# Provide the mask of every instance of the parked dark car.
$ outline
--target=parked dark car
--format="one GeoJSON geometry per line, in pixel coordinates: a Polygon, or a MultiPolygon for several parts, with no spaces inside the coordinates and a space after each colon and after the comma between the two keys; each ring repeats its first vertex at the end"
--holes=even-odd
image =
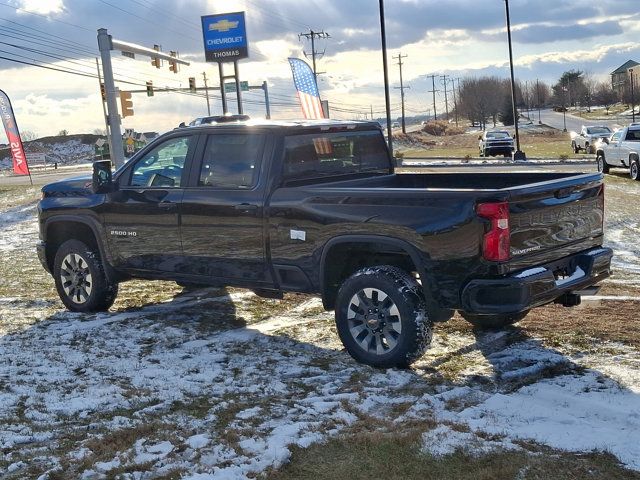
{"type": "Polygon", "coordinates": [[[157,138],[112,175],[109,162],[96,162],[90,187],[84,177],[45,185],[39,207],[40,242],[37,249],[42,264],[53,276],[59,296],[68,309],[81,312],[107,310],[115,300],[120,282],[133,278],[173,280],[182,283],[250,288],[262,296],[279,297],[286,291],[321,295],[326,310],[334,309],[338,333],[348,352],[358,361],[381,367],[406,366],[421,356],[431,340],[432,323],[450,319],[456,310],[478,327],[497,328],[521,320],[530,309],[553,302],[573,307],[587,289],[608,276],[612,251],[602,247],[604,191],[602,174],[532,173],[397,174],[378,123],[325,121],[309,122],[239,122],[180,128],[157,138]]]}

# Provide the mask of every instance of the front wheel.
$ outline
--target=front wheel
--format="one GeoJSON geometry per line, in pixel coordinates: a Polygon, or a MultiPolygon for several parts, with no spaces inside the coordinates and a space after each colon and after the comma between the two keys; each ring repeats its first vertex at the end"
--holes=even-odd
{"type": "Polygon", "coordinates": [[[638,160],[633,160],[630,166],[630,175],[631,179],[636,181],[640,181],[640,164],[638,160]]]}
{"type": "Polygon", "coordinates": [[[608,173],[610,168],[605,159],[604,154],[600,153],[597,157],[597,167],[599,172],[607,174],[608,173]]]}
{"type": "Polygon", "coordinates": [[[68,240],[61,245],[55,255],[53,272],[56,288],[59,296],[63,303],[69,310],[77,312],[93,312],[106,310],[114,303],[118,290],[118,284],[109,280],[106,275],[102,264],[100,260],[99,253],[81,241],[75,240],[68,240]]]}
{"type": "Polygon", "coordinates": [[[518,322],[525,318],[529,312],[527,309],[526,311],[518,313],[509,314],[481,315],[471,314],[464,312],[459,312],[462,317],[479,329],[493,330],[500,329],[518,322]]]}
{"type": "Polygon", "coordinates": [[[579,153],[580,149],[578,145],[574,142],[572,142],[572,148],[574,153],[577,154],[579,153]]]}
{"type": "Polygon", "coordinates": [[[431,341],[432,335],[432,322],[427,313],[427,306],[420,285],[406,272],[396,267],[388,266],[378,266],[361,269],[346,280],[341,287],[337,296],[335,313],[337,330],[341,340],[350,355],[359,362],[381,368],[406,367],[418,359],[424,353],[431,341]]]}

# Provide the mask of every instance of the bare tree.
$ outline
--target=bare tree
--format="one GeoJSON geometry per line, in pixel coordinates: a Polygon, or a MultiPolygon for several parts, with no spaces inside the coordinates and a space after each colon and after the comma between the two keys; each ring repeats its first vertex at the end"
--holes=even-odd
{"type": "Polygon", "coordinates": [[[605,81],[598,83],[595,89],[594,98],[595,103],[602,106],[606,109],[607,115],[609,115],[609,111],[612,105],[618,102],[618,95],[613,89],[610,83],[605,81]]]}
{"type": "Polygon", "coordinates": [[[68,134],[68,130],[64,129],[58,132],[58,136],[67,136],[68,134]]]}
{"type": "Polygon", "coordinates": [[[37,133],[33,131],[28,130],[20,131],[20,135],[23,142],[33,141],[39,137],[37,133]]]}
{"type": "Polygon", "coordinates": [[[106,129],[97,128],[93,130],[93,134],[99,136],[106,136],[106,133],[107,135],[106,129]]]}
{"type": "Polygon", "coordinates": [[[467,117],[473,123],[478,123],[482,129],[486,129],[487,119],[492,119],[495,127],[502,104],[505,89],[506,81],[495,77],[487,77],[473,78],[466,78],[461,82],[458,101],[461,113],[467,117]]]}

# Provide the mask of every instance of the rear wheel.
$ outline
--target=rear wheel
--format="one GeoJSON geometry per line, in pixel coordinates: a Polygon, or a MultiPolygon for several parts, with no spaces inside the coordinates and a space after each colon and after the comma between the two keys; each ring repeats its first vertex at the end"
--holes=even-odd
{"type": "Polygon", "coordinates": [[[610,168],[606,161],[603,153],[599,153],[597,157],[597,167],[599,172],[607,174],[608,173],[610,168]]]}
{"type": "Polygon", "coordinates": [[[345,280],[338,293],[335,314],[338,333],[341,340],[350,355],[358,361],[376,367],[387,368],[408,366],[420,357],[430,344],[432,336],[432,322],[427,313],[427,307],[420,285],[406,272],[396,267],[388,266],[366,267],[345,280]]]}
{"type": "Polygon", "coordinates": [[[529,312],[529,310],[523,312],[511,314],[487,315],[477,315],[464,312],[459,312],[462,317],[479,329],[484,329],[491,330],[500,329],[518,322],[525,318],[529,312]]]}
{"type": "Polygon", "coordinates": [[[100,260],[99,253],[79,240],[68,240],[61,245],[55,256],[53,273],[57,291],[64,305],[71,311],[84,312],[106,311],[114,303],[118,290],[118,284],[109,280],[104,272],[104,268],[100,260]]]}
{"type": "Polygon", "coordinates": [[[631,162],[630,169],[630,178],[636,181],[640,181],[640,164],[638,160],[636,159],[631,162]]]}

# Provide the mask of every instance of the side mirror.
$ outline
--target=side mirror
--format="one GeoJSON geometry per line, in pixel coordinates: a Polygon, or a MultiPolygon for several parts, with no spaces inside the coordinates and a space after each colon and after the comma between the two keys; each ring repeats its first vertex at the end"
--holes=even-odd
{"type": "Polygon", "coordinates": [[[482,135],[479,135],[478,138],[478,140],[482,140],[482,135]]]}
{"type": "Polygon", "coordinates": [[[603,142],[607,144],[611,143],[610,142],[610,139],[608,138],[603,138],[603,142]]]}
{"type": "Polygon", "coordinates": [[[93,163],[92,190],[95,193],[108,193],[114,190],[113,185],[111,160],[103,160],[101,161],[97,161],[93,163]]]}

